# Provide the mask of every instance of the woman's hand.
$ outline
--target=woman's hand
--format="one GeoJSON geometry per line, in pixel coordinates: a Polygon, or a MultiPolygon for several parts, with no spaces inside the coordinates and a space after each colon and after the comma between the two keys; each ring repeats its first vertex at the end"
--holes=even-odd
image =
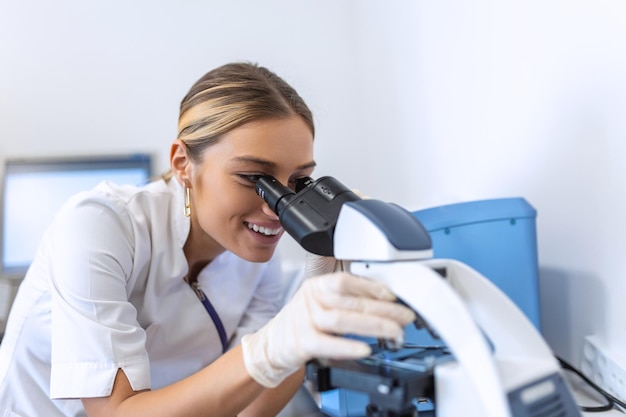
{"type": "Polygon", "coordinates": [[[275,387],[288,376],[314,358],[353,359],[365,357],[371,353],[369,345],[361,341],[340,337],[341,333],[378,338],[396,339],[402,336],[403,327],[415,319],[415,315],[410,309],[395,302],[396,297],[384,284],[369,279],[357,277],[344,272],[337,272],[307,279],[289,302],[268,324],[254,334],[244,336],[242,344],[245,367],[254,380],[268,388],[275,387]]]}

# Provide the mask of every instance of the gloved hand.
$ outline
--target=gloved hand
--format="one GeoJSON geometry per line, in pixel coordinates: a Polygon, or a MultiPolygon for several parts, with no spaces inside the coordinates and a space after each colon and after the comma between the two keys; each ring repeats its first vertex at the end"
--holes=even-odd
{"type": "Polygon", "coordinates": [[[242,345],[245,367],[254,380],[268,388],[274,387],[313,358],[355,359],[364,357],[372,353],[368,343],[342,337],[336,334],[350,334],[371,337],[396,339],[402,337],[403,327],[415,319],[415,315],[409,308],[393,302],[396,298],[385,285],[379,282],[341,272],[311,278],[305,281],[293,297],[269,323],[254,334],[247,335],[242,338],[242,345]]]}

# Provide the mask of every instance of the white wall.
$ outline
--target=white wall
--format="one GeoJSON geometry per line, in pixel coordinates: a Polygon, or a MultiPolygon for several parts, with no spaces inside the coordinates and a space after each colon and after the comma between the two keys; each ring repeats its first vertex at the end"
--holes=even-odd
{"type": "MultiPolygon", "coordinates": [[[[544,331],[556,352],[577,363],[585,334],[597,334],[609,345],[619,349],[626,341],[624,319],[625,223],[626,107],[626,4],[620,0],[502,1],[333,0],[277,1],[162,1],[2,0],[0,4],[0,155],[4,157],[145,151],[154,153],[159,171],[167,169],[168,145],[175,135],[178,103],[190,85],[208,69],[231,60],[256,60],[279,73],[296,87],[316,113],[318,175],[330,174],[376,198],[394,201],[412,209],[460,201],[522,195],[537,209],[544,331]]],[[[283,249],[295,260],[302,254],[287,241],[283,249]]]]}

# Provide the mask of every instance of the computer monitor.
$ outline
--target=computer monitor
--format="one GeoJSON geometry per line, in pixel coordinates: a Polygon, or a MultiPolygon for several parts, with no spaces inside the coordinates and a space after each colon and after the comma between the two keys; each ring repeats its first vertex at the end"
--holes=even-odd
{"type": "Polygon", "coordinates": [[[26,273],[45,230],[52,221],[56,213],[67,199],[78,192],[90,189],[105,179],[120,184],[130,184],[139,185],[148,181],[151,175],[151,157],[147,154],[133,154],[129,155],[99,156],[62,158],[16,159],[5,159],[3,188],[2,211],[1,267],[3,275],[22,275],[26,273]]]}

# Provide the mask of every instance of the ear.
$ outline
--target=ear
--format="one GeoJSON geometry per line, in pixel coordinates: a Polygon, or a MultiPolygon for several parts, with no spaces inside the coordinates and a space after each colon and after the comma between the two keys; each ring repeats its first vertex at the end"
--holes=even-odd
{"type": "Polygon", "coordinates": [[[172,172],[181,185],[191,186],[191,162],[187,153],[186,145],[179,139],[177,139],[171,144],[170,155],[170,164],[172,172]]]}

